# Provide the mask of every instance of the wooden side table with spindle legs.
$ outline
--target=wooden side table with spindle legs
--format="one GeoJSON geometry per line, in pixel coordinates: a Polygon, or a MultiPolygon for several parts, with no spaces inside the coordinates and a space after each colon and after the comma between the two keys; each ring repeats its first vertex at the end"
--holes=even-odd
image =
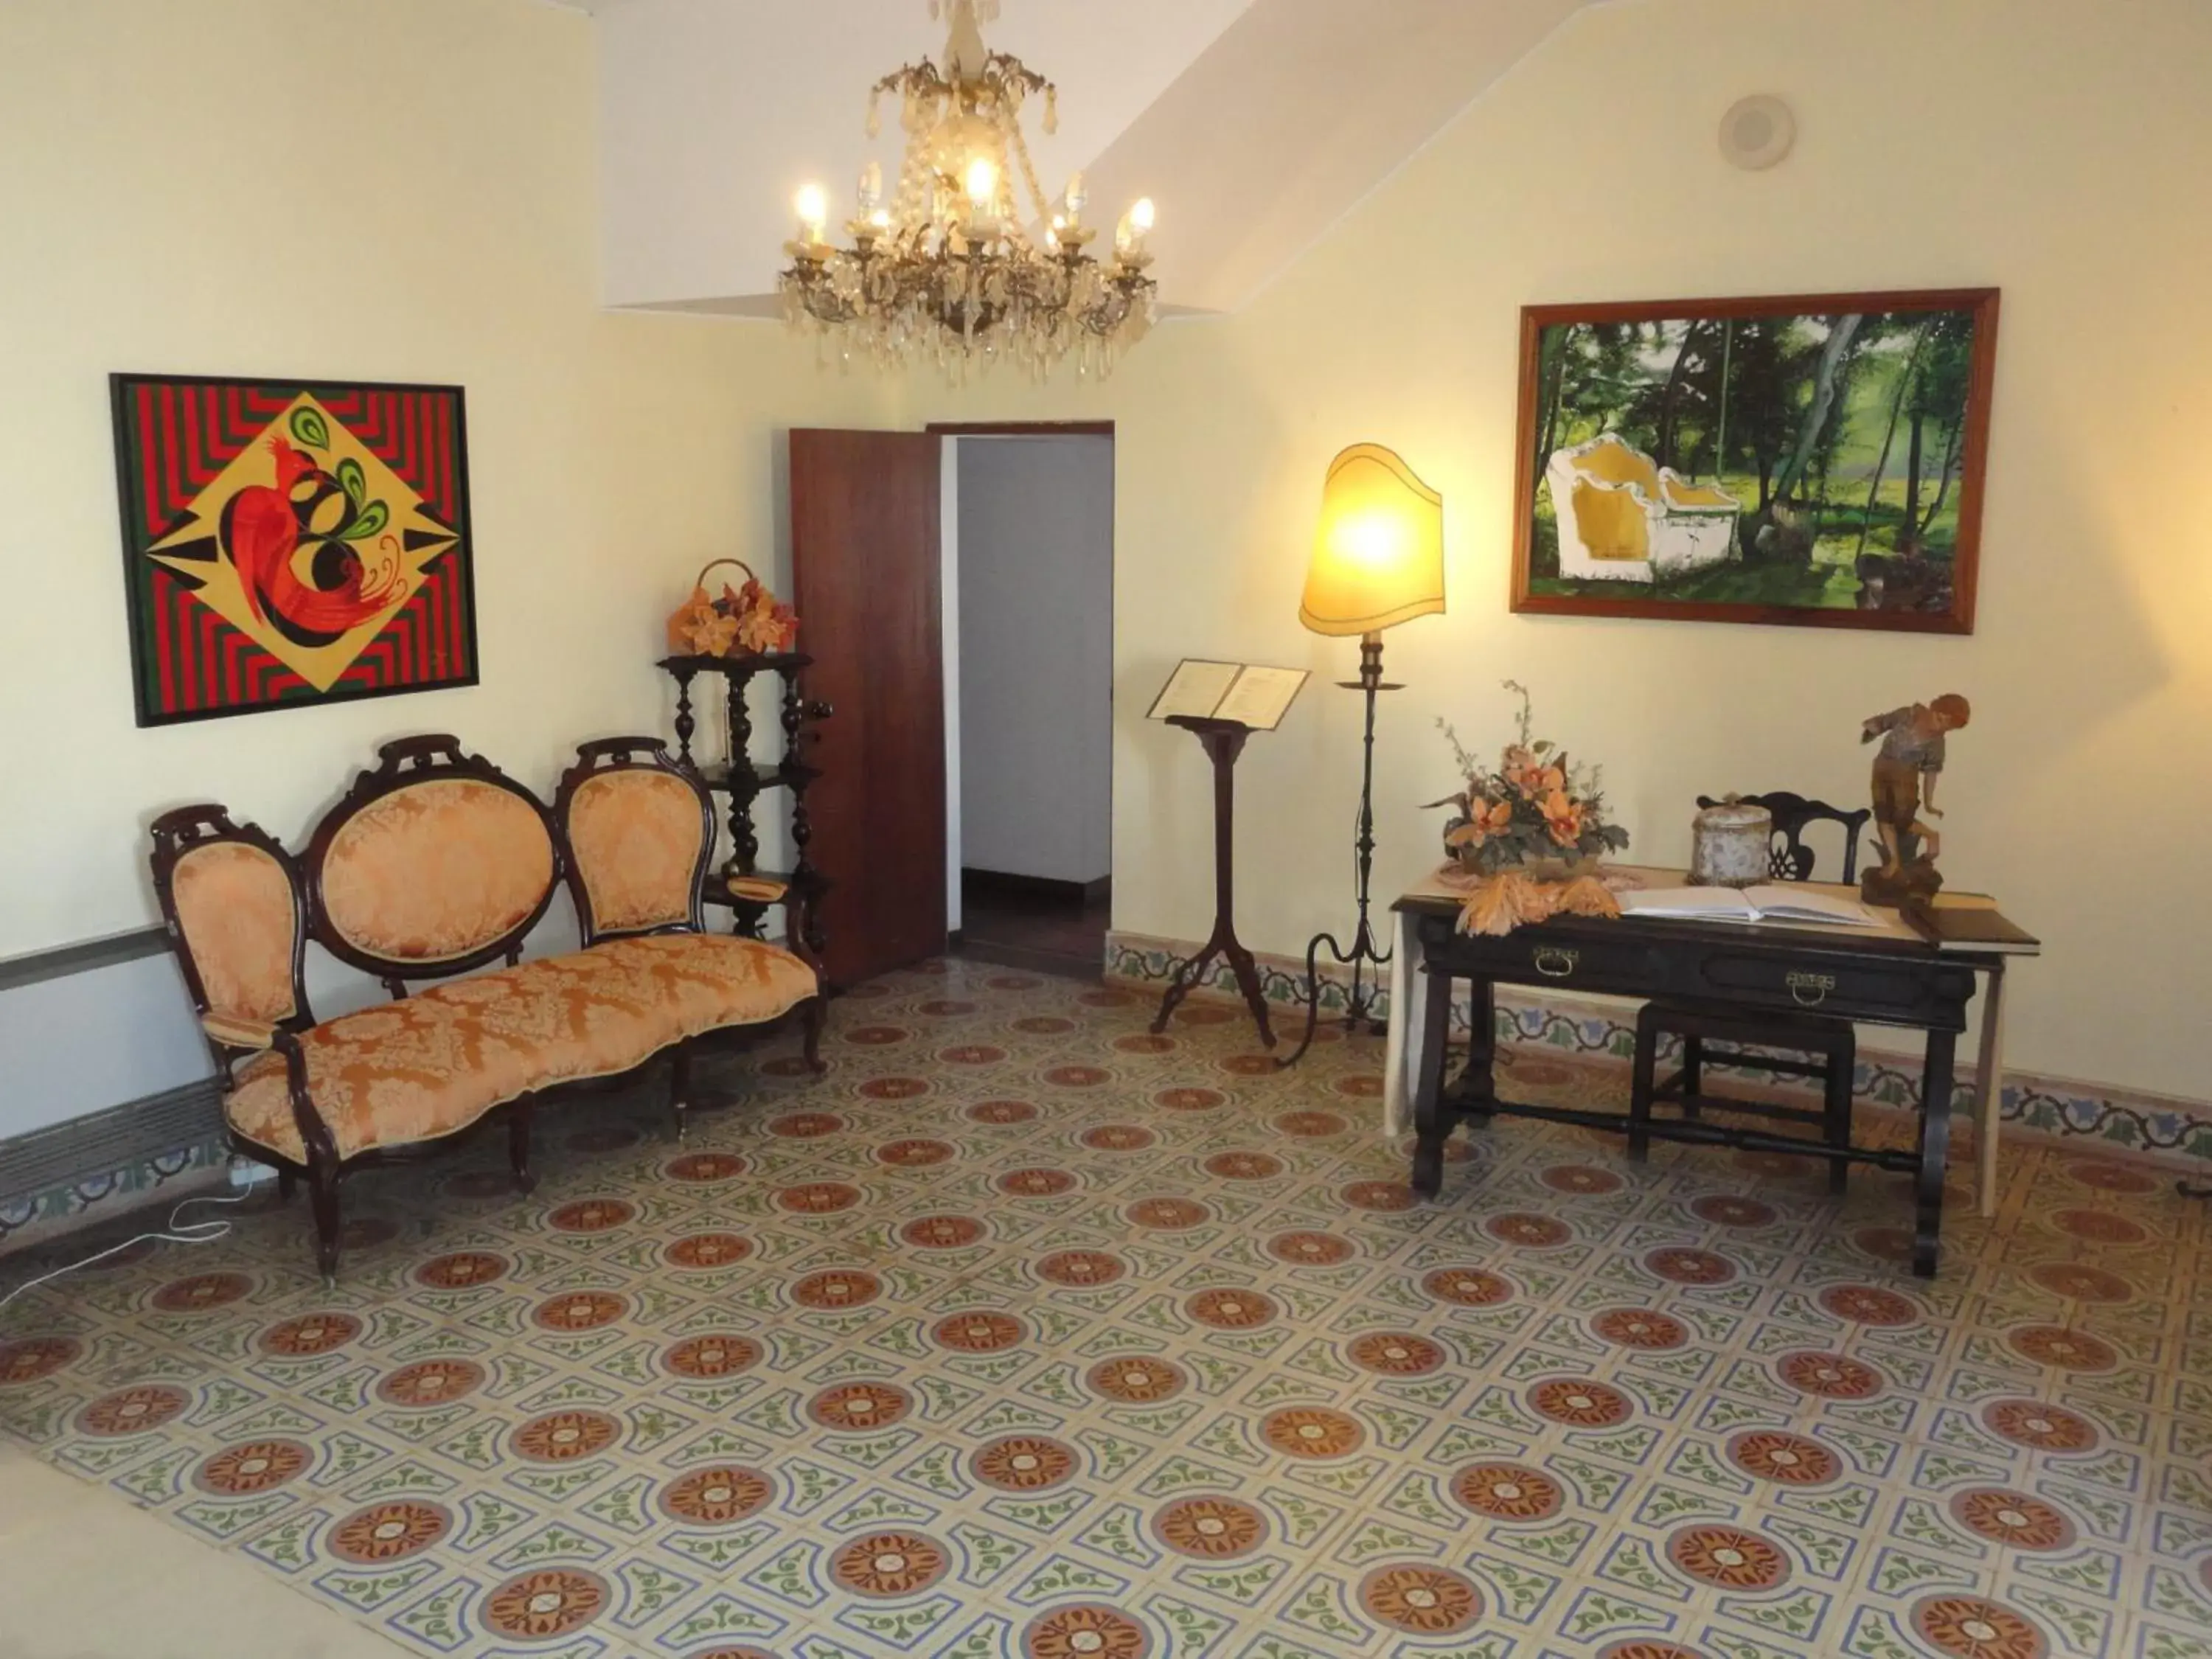
{"type": "Polygon", "coordinates": [[[732,853],[708,886],[707,902],[732,910],[734,932],[760,938],[767,910],[777,901],[746,891],[755,883],[782,883],[799,902],[794,914],[805,917],[803,941],[817,957],[823,945],[820,901],[830,883],[807,859],[811,828],[805,798],[809,787],[822,773],[806,757],[820,722],[832,716],[830,704],[805,699],[801,677],[813,659],[803,653],[785,653],[729,658],[702,655],[671,656],[659,664],[678,682],[678,704],[674,724],[680,758],[696,767],[712,791],[729,797],[727,821],[732,853]],[[692,757],[692,740],[699,724],[692,700],[692,682],[702,672],[723,678],[729,738],[726,761],[702,763],[692,757]],[[794,861],[789,872],[768,872],[758,869],[759,836],[754,817],[756,805],[763,795],[778,789],[790,791],[790,836],[794,861]],[[756,763],[751,754],[753,723],[745,699],[750,684],[761,673],[775,673],[781,681],[779,720],[784,737],[780,757],[772,763],[756,763]]]}

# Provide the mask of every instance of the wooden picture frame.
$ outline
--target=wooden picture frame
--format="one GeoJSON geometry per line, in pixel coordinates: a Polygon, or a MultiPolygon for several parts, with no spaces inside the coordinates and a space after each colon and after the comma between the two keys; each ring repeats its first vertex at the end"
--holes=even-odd
{"type": "Polygon", "coordinates": [[[137,723],[143,727],[478,684],[464,389],[447,386],[117,373],[110,377],[137,723]]]}
{"type": "Polygon", "coordinates": [[[1526,307],[1522,313],[1511,605],[1514,612],[1970,634],[1973,628],[2000,292],[1972,289],[1526,307]]]}

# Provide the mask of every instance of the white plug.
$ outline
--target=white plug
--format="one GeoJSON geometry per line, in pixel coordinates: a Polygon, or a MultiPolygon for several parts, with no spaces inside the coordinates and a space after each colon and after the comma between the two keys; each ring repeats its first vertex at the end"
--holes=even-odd
{"type": "Polygon", "coordinates": [[[240,1156],[234,1156],[230,1161],[228,1173],[229,1186],[234,1190],[245,1191],[276,1178],[280,1172],[275,1168],[240,1156]]]}

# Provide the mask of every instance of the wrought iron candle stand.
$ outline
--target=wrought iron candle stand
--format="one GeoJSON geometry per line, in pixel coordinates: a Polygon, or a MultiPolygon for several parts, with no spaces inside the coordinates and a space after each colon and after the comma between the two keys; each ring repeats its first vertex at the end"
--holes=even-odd
{"type": "Polygon", "coordinates": [[[1327,931],[1316,934],[1306,951],[1306,1024],[1301,1040],[1293,1053],[1275,1061],[1279,1070],[1295,1066],[1310,1048],[1320,1023],[1321,990],[1319,957],[1325,947],[1337,965],[1350,967],[1352,975],[1343,1020],[1348,1033],[1364,1024],[1371,1033],[1381,1034],[1385,1024],[1373,1012],[1383,987],[1383,972],[1392,961],[1392,953],[1379,949],[1370,919],[1370,876],[1374,847],[1372,790],[1376,696],[1404,687],[1382,679],[1382,640],[1379,631],[1362,635],[1359,678],[1339,683],[1341,687],[1363,692],[1364,702],[1362,785],[1355,842],[1357,924],[1348,947],[1327,931]],[[1363,964],[1371,964],[1375,972],[1370,984],[1363,977],[1363,964]]]}

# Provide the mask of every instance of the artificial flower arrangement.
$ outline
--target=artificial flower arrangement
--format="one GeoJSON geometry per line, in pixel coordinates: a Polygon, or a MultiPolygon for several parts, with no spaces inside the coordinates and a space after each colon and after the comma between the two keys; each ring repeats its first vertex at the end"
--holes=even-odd
{"type": "Polygon", "coordinates": [[[702,569],[690,597],[669,619],[667,633],[670,649],[681,655],[731,656],[788,652],[796,642],[799,623],[793,609],[781,604],[741,560],[715,560],[702,569]],[[743,587],[734,589],[726,583],[719,599],[710,598],[706,584],[707,574],[720,564],[734,564],[746,575],[743,587]]]}
{"type": "Polygon", "coordinates": [[[1444,833],[1444,843],[1460,873],[1475,878],[1460,922],[1462,931],[1503,934],[1521,923],[1542,921],[1555,914],[1618,916],[1620,907],[1604,882],[1591,872],[1573,872],[1572,865],[1627,848],[1628,832],[1607,822],[1600,768],[1577,764],[1551,740],[1534,737],[1532,696],[1523,685],[1508,679],[1503,686],[1520,698],[1516,740],[1504,746],[1495,769],[1486,767],[1462,744],[1451,726],[1440,719],[1437,723],[1453,749],[1465,781],[1464,790],[1427,805],[1455,809],[1444,833]],[[1545,879],[1540,871],[1554,864],[1565,879],[1545,879]]]}

